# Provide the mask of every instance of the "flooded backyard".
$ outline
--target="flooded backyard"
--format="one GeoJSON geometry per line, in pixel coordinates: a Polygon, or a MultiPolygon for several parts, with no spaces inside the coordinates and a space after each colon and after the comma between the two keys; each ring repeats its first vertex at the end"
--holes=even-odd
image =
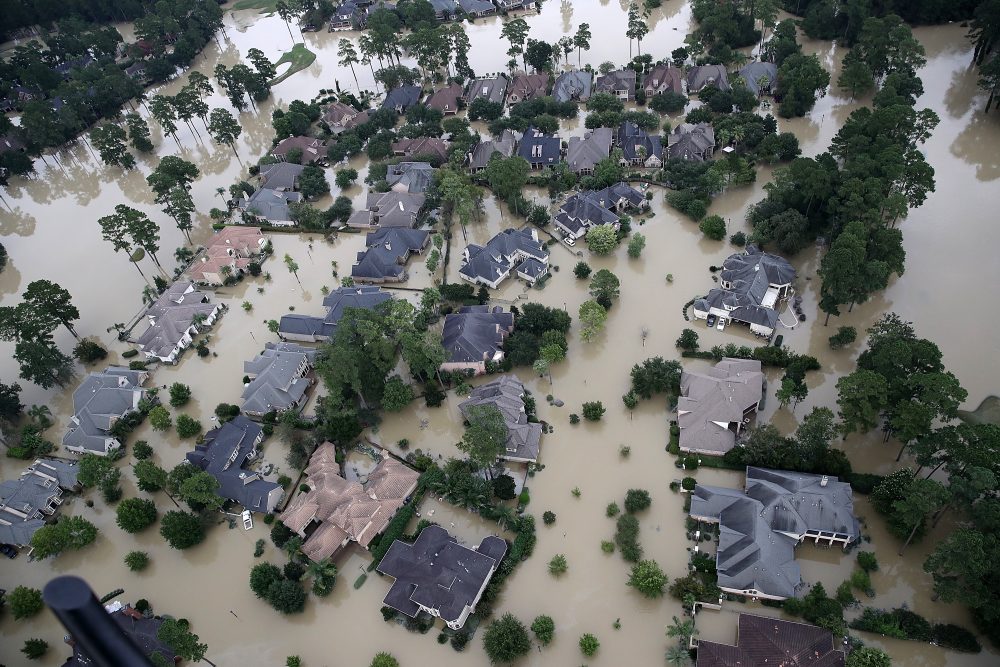
{"type": "MultiPolygon", "coordinates": [[[[589,631],[602,641],[591,665],[659,665],[668,642],[663,629],[682,608],[670,597],[650,601],[626,586],[629,567],[618,553],[604,554],[599,545],[615,532],[604,508],[631,487],[649,490],[653,507],[639,514],[644,555],[657,561],[671,579],[686,575],[688,558],[682,497],[667,486],[684,475],[666,452],[668,414],[662,400],[645,401],[631,413],[621,404],[632,365],[652,356],[679,358],[674,342],[686,325],[698,331],[702,348],[730,342],[752,345],[756,339],[737,327],[721,332],[682,319],[682,305],[714,286],[708,268],[736,250],[728,244],[706,240],[694,224],[665,205],[661,189],[654,187],[653,216],[633,228],[648,239],[641,259],[629,259],[623,247],[610,257],[584,256],[595,270],[608,268],[622,280],[621,296],[610,311],[605,331],[592,343],[581,343],[574,321],[567,360],[552,367],[551,381],[521,367],[516,372],[537,400],[538,416],[555,428],[541,440],[540,471],[525,480],[531,499],[526,510],[538,519],[536,552],[509,577],[495,610],[512,612],[526,622],[543,613],[555,619],[557,637],[550,646],[523,659],[521,665],[579,665],[578,637],[589,631]],[[571,425],[568,416],[595,399],[608,408],[602,422],[571,425]],[[556,579],[546,569],[550,557],[565,554],[569,571],[556,579]],[[557,514],[554,525],[541,524],[544,510],[557,514]],[[566,403],[558,408],[544,399],[549,395],[566,403]]],[[[1000,121],[984,114],[964,28],[954,25],[913,30],[928,52],[919,106],[933,108],[942,121],[923,149],[936,172],[936,191],[902,223],[908,270],[885,290],[824,327],[817,306],[819,251],[808,249],[793,258],[807,321],[782,333],[787,347],[820,359],[823,369],[808,376],[809,396],[793,409],[780,407],[774,396],[780,374],[769,370],[769,395],[758,422],[771,421],[787,433],[815,406],[835,406],[837,378],[851,370],[862,343],[832,352],[826,340],[840,325],[864,329],[889,310],[916,324],[918,334],[939,343],[946,365],[969,391],[967,409],[1000,390],[994,329],[1000,325],[998,311],[978,305],[998,277],[1000,121]]],[[[372,572],[357,590],[353,585],[371,559],[357,547],[338,559],[339,581],[329,598],[310,597],[304,614],[283,617],[255,597],[247,585],[256,540],[268,538],[263,520],[250,531],[219,524],[198,547],[179,552],[166,547],[155,526],[133,538],[115,526],[114,512],[93,492],[93,509],[76,497],[62,511],[85,516],[101,529],[97,541],[85,550],[42,562],[2,559],[0,589],[23,584],[40,588],[55,574],[80,574],[101,594],[124,587],[124,599],[148,598],[157,612],[189,618],[216,665],[281,666],[286,655],[299,654],[307,667],[366,665],[379,650],[391,650],[403,665],[488,665],[479,636],[461,653],[435,642],[436,629],[424,636],[382,621],[379,610],[390,582],[372,572]],[[152,565],[142,573],[129,573],[121,557],[133,548],[149,551],[152,565]]],[[[142,276],[101,237],[97,220],[122,202],[146,212],[162,226],[161,258],[170,271],[173,252],[185,239],[153,202],[145,177],[162,155],[177,154],[195,163],[203,173],[192,188],[199,214],[193,241],[203,243],[212,233],[208,211],[221,205],[215,189],[228,187],[271,146],[270,111],[328,88],[354,86],[351,71],[337,65],[336,42],[358,34],[321,32],[303,36],[317,61],[278,85],[256,113],[241,113],[240,162],[230,149],[179,131],[181,149],[153,131],[158,155],[140,157],[132,172],[101,165],[81,143],[38,165],[35,177],[14,180],[2,194],[10,208],[0,207],[0,238],[11,258],[0,277],[0,305],[13,305],[31,280],[49,279],[69,289],[82,314],[76,330],[108,347],[111,364],[127,349],[108,328],[131,319],[141,308],[142,276]]],[[[179,410],[211,428],[218,402],[240,403],[244,363],[275,338],[265,323],[288,312],[322,315],[323,288],[336,289],[331,261],[347,276],[364,235],[269,234],[275,249],[261,276],[215,292],[228,309],[209,333],[209,357],[187,351],[178,365],[156,367],[150,385],[190,384],[194,400],[179,410]],[[301,266],[296,280],[280,260],[286,252],[301,266]]],[[[872,576],[880,607],[904,605],[933,621],[972,626],[964,607],[932,601],[931,582],[921,565],[947,527],[947,520],[898,558],[898,543],[861,496],[854,503],[882,568],[872,576]]],[[[539,15],[528,15],[531,37],[552,42],[587,21],[596,37],[582,62],[628,61],[624,1],[574,3],[548,0],[539,15]]],[[[416,401],[363,436],[399,455],[418,449],[443,460],[455,455],[463,432],[458,397],[452,391],[439,409],[416,401]]],[[[293,44],[282,20],[250,11],[226,12],[227,40],[209,44],[194,66],[211,77],[216,63],[234,64],[255,46],[274,61],[293,44]]],[[[575,313],[588,296],[586,282],[574,279],[575,249],[551,246],[554,274],[542,290],[511,280],[492,295],[499,304],[536,301],[575,313]]],[[[805,156],[822,153],[856,104],[833,89],[807,117],[778,124],[798,136],[805,156]]],[[[0,663],[21,664],[20,648],[26,637],[42,637],[53,647],[40,665],[62,664],[62,629],[48,612],[26,621],[0,618],[0,663]]],[[[975,656],[864,635],[866,643],[884,645],[899,666],[995,666],[1000,655],[991,645],[975,656]]],[[[659,60],[681,45],[692,21],[686,2],[670,0],[652,14],[643,47],[659,60]]],[[[806,544],[797,551],[804,579],[832,590],[852,571],[855,556],[806,544]]],[[[505,69],[506,49],[496,17],[468,24],[471,66],[480,73],[505,69]]],[[[498,526],[428,495],[420,508],[422,517],[439,522],[464,542],[475,543],[498,526]]],[[[743,219],[747,206],[761,199],[772,169],[763,167],[754,185],[725,191],[710,206],[734,231],[749,231],[743,219]]],[[[896,445],[874,436],[852,436],[843,445],[857,470],[884,473],[895,468],[896,445]]],[[[69,387],[45,391],[24,382],[23,403],[49,405],[58,423],[46,435],[58,443],[70,414],[72,389],[88,369],[81,367],[69,387]]],[[[698,623],[702,638],[732,642],[739,610],[773,615],[781,610],[730,602],[721,612],[701,611],[698,623]]],[[[158,464],[168,469],[181,461],[194,442],[154,432],[146,424],[132,437],[152,443],[158,464]]],[[[487,193],[484,219],[468,226],[468,242],[481,243],[516,220],[487,193]]],[[[843,50],[805,39],[804,50],[818,54],[835,82],[843,50]]],[[[702,467],[693,474],[702,484],[741,486],[742,475],[702,467]]],[[[264,443],[264,458],[286,473],[285,446],[276,435],[264,443]]],[[[0,379],[11,383],[18,375],[10,344],[0,342],[0,379]]],[[[420,259],[411,261],[409,287],[427,287],[433,281],[420,259]]],[[[351,453],[347,467],[361,477],[371,469],[368,455],[351,453]]],[[[463,239],[457,226],[448,277],[455,282],[463,239]]],[[[0,457],[0,479],[16,478],[23,463],[0,457]]],[[[122,464],[126,497],[136,496],[128,456],[122,464]]],[[[262,558],[280,564],[285,559],[269,541],[262,558]]],[[[356,184],[345,192],[359,206],[367,188],[356,184]]],[[[361,87],[374,88],[370,70],[357,66],[361,87]]],[[[155,92],[174,94],[185,81],[184,76],[155,92]]],[[[61,329],[55,339],[67,351],[74,340],[61,329]]],[[[582,118],[565,124],[569,134],[583,133],[582,118]]],[[[365,178],[368,160],[360,156],[351,163],[365,178]]],[[[174,508],[165,495],[155,496],[161,512],[174,508]]],[[[526,196],[548,204],[547,192],[529,190],[526,196]]],[[[208,105],[230,106],[218,93],[208,105]]]]}

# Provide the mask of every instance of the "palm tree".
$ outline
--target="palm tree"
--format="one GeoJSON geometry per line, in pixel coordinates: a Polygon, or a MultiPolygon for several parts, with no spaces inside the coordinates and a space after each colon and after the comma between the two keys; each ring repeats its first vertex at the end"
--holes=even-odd
{"type": "Polygon", "coordinates": [[[673,616],[671,625],[667,627],[666,633],[668,637],[675,638],[681,646],[685,646],[689,644],[692,637],[698,634],[694,619],[690,618],[683,621],[679,620],[677,616],[673,616]]]}
{"type": "Polygon", "coordinates": [[[42,430],[49,428],[53,423],[51,417],[52,417],[52,413],[49,407],[45,405],[32,405],[27,414],[33,423],[42,430]]]}
{"type": "Polygon", "coordinates": [[[666,652],[666,660],[668,664],[674,667],[687,667],[691,665],[690,655],[687,649],[681,646],[671,646],[666,652]]]}
{"type": "Polygon", "coordinates": [[[329,558],[318,561],[310,561],[307,567],[307,575],[314,579],[327,579],[336,577],[338,571],[336,565],[331,562],[329,558]]]}

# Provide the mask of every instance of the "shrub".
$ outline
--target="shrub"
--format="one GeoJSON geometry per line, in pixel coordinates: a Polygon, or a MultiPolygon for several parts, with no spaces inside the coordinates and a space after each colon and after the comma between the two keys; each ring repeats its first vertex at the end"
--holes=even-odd
{"type": "Polygon", "coordinates": [[[92,363],[107,357],[107,351],[100,345],[92,341],[82,340],[76,346],[73,351],[73,356],[83,363],[92,363]]]}
{"type": "Polygon", "coordinates": [[[935,642],[939,645],[946,648],[950,648],[954,650],[973,653],[978,653],[983,649],[973,633],[966,629],[952,624],[935,624],[933,630],[935,642]]]}
{"type": "Polygon", "coordinates": [[[550,511],[545,511],[543,514],[543,522],[547,525],[553,524],[556,520],[556,514],[550,511]]]}
{"type": "Polygon", "coordinates": [[[614,542],[607,540],[603,540],[601,543],[601,548],[604,553],[610,554],[614,552],[615,547],[614,542]]]}
{"type": "Polygon", "coordinates": [[[150,424],[154,430],[161,431],[166,431],[171,427],[172,423],[169,411],[161,405],[157,405],[151,409],[148,416],[149,418],[150,424]]]}
{"type": "Polygon", "coordinates": [[[831,349],[840,349],[854,342],[857,337],[857,332],[854,327],[846,326],[839,327],[836,333],[828,339],[831,349]]]}
{"type": "Polygon", "coordinates": [[[259,563],[251,569],[249,584],[251,589],[258,598],[265,598],[272,583],[276,582],[282,578],[281,570],[275,565],[271,563],[259,563]]]}
{"type": "Polygon", "coordinates": [[[530,627],[536,638],[543,646],[548,644],[553,640],[555,629],[555,625],[553,619],[546,615],[540,615],[535,618],[530,627]]]}
{"type": "Polygon", "coordinates": [[[501,500],[509,500],[514,498],[516,494],[516,482],[510,475],[502,474],[494,479],[492,484],[494,496],[501,500]]]}
{"type": "Polygon", "coordinates": [[[154,452],[153,448],[144,440],[139,440],[134,443],[132,447],[133,454],[136,459],[142,460],[149,459],[154,452]]]}
{"type": "Polygon", "coordinates": [[[582,280],[588,278],[592,271],[591,267],[584,261],[580,261],[575,265],[574,269],[574,273],[577,278],[582,280]]]}
{"type": "Polygon", "coordinates": [[[164,515],[161,521],[160,533],[172,548],[182,550],[199,544],[204,538],[204,532],[199,518],[195,515],[187,512],[174,510],[164,515]]]}
{"type": "Polygon", "coordinates": [[[616,516],[620,513],[620,509],[616,502],[612,502],[607,505],[606,510],[606,515],[608,518],[612,518],[616,516]]]}
{"type": "Polygon", "coordinates": [[[130,571],[136,572],[144,570],[148,565],[150,560],[147,553],[140,551],[130,551],[124,558],[124,562],[130,571]]]}
{"type": "Polygon", "coordinates": [[[621,552],[624,559],[630,562],[638,562],[642,556],[642,549],[638,542],[639,526],[638,521],[633,515],[627,514],[623,514],[618,517],[616,524],[615,542],[621,552]]]}
{"type": "Polygon", "coordinates": [[[699,466],[699,460],[697,456],[691,455],[687,455],[683,460],[684,468],[687,470],[696,470],[699,466]]]}
{"type": "Polygon", "coordinates": [[[283,573],[286,578],[298,582],[305,573],[305,567],[297,561],[290,561],[283,567],[283,573]]]}
{"type": "Polygon", "coordinates": [[[39,613],[44,607],[40,590],[20,585],[7,594],[7,604],[10,608],[15,621],[31,617],[39,613]]]}
{"type": "Polygon", "coordinates": [[[202,426],[199,421],[185,414],[180,414],[176,420],[176,430],[180,438],[190,438],[195,436],[202,432],[202,426]]]}
{"type": "Polygon", "coordinates": [[[685,477],[682,481],[682,488],[687,491],[693,491],[697,484],[696,480],[692,477],[685,477]]]}
{"type": "Polygon", "coordinates": [[[285,544],[294,534],[285,524],[278,522],[273,525],[270,533],[271,540],[278,549],[283,548],[285,544]]]}
{"type": "Polygon", "coordinates": [[[550,561],[548,565],[549,572],[554,575],[557,576],[564,574],[568,569],[568,564],[566,558],[563,554],[556,554],[550,561]]]}
{"type": "Polygon", "coordinates": [[[192,394],[190,387],[184,384],[175,382],[169,387],[169,402],[172,407],[181,407],[189,402],[192,394]]]}
{"type": "Polygon", "coordinates": [[[651,499],[648,491],[641,489],[629,489],[626,494],[624,505],[626,512],[633,513],[644,510],[650,507],[651,503],[651,499]]]}
{"type": "Polygon", "coordinates": [[[261,557],[263,555],[265,548],[267,542],[263,539],[258,539],[255,544],[254,555],[255,558],[261,557]]]}
{"type": "Polygon", "coordinates": [[[601,401],[594,401],[592,402],[585,402],[582,407],[583,417],[589,421],[599,421],[606,411],[601,401]]]}
{"type": "Polygon", "coordinates": [[[579,423],[580,422],[580,418],[578,414],[573,413],[569,415],[569,419],[570,423],[574,425],[579,423]]]}
{"type": "Polygon", "coordinates": [[[591,657],[595,655],[600,646],[599,640],[593,634],[587,633],[580,637],[579,643],[580,649],[584,655],[591,657]]]}
{"type": "Polygon", "coordinates": [[[528,489],[523,489],[521,493],[519,494],[518,498],[518,502],[522,507],[527,505],[530,501],[530,495],[528,489]]]}
{"type": "Polygon", "coordinates": [[[663,589],[668,580],[659,565],[654,560],[643,560],[634,564],[627,584],[636,589],[646,597],[651,598],[663,596],[663,589]]]}
{"type": "Polygon", "coordinates": [[[45,655],[48,649],[48,643],[42,639],[36,638],[31,638],[26,640],[24,646],[20,651],[30,660],[38,659],[45,655]]]}
{"type": "Polygon", "coordinates": [[[302,661],[300,657],[296,655],[292,656],[288,656],[286,659],[286,667],[302,667],[302,661]]]}
{"type": "Polygon", "coordinates": [[[744,232],[740,231],[730,236],[730,242],[734,245],[738,247],[745,247],[747,240],[747,238],[744,232]]]}
{"type": "Polygon", "coordinates": [[[156,505],[149,499],[130,498],[121,502],[116,509],[116,521],[118,526],[125,531],[133,534],[143,530],[155,522],[157,515],[156,505]]]}
{"type": "MultiPolygon", "coordinates": [[[[380,652],[372,660],[370,667],[399,667],[399,662],[390,654],[386,652],[380,652]]],[[[387,609],[391,612],[390,618],[394,617],[396,613],[392,608],[382,607],[384,617],[387,609]]]]}
{"type": "Polygon", "coordinates": [[[717,241],[721,241],[725,237],[726,231],[726,227],[724,219],[720,216],[716,215],[705,217],[701,222],[699,227],[703,234],[710,239],[717,241]]]}
{"type": "Polygon", "coordinates": [[[498,663],[504,663],[511,662],[527,654],[531,646],[530,638],[527,631],[522,622],[509,613],[491,622],[483,635],[484,648],[491,662],[498,663]]]}

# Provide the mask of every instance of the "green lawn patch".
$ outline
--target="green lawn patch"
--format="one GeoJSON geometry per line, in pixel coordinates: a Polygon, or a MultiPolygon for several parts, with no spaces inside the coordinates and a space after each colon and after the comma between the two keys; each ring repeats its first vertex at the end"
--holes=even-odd
{"type": "MultiPolygon", "coordinates": [[[[307,49],[304,43],[296,43],[289,52],[284,53],[279,60],[275,62],[275,68],[285,63],[290,63],[288,69],[270,82],[272,86],[277,84],[283,81],[295,73],[304,69],[311,65],[316,60],[316,54],[307,49]]],[[[262,0],[245,0],[255,2],[262,0]]]]}
{"type": "Polygon", "coordinates": [[[276,12],[276,4],[277,0],[238,0],[232,7],[233,10],[242,10],[259,9],[262,14],[272,14],[276,12]]]}

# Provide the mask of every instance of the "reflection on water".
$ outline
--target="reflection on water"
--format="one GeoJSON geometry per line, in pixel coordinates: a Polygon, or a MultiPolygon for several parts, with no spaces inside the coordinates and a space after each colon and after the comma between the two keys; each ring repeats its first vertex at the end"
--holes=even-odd
{"type": "MultiPolygon", "coordinates": [[[[696,225],[665,206],[661,189],[654,189],[653,217],[636,229],[648,237],[643,257],[587,257],[593,268],[613,270],[622,281],[622,296],[612,309],[605,332],[593,344],[580,343],[574,322],[568,359],[553,369],[551,383],[525,368],[517,371],[555,431],[543,437],[540,461],[546,467],[528,480],[531,514],[554,511],[557,523],[539,526],[536,553],[508,582],[498,607],[528,620],[543,612],[554,617],[557,627],[555,643],[522,664],[579,664],[578,636],[586,631],[598,635],[603,647],[591,664],[660,664],[666,644],[663,628],[681,608],[671,599],[647,600],[626,587],[627,563],[599,549],[615,528],[603,509],[631,488],[649,489],[654,505],[640,516],[642,547],[674,579],[687,571],[681,498],[667,488],[680,475],[665,452],[667,414],[661,398],[645,402],[630,415],[621,404],[631,366],[654,354],[676,359],[675,340],[686,325],[698,331],[703,346],[755,340],[732,326],[724,333],[682,320],[682,304],[711,287],[709,268],[734,251],[731,245],[704,240],[696,225]],[[598,424],[569,425],[568,416],[590,400],[602,400],[609,412],[598,424]],[[566,553],[570,571],[556,580],[545,565],[555,553],[566,553]],[[544,399],[549,394],[566,404],[556,408],[544,399]],[[628,459],[618,455],[621,444],[632,448],[628,459]]],[[[982,294],[974,286],[995,282],[994,248],[1000,243],[995,217],[1000,133],[996,116],[984,117],[963,27],[917,28],[928,55],[921,104],[935,109],[943,121],[924,149],[936,172],[937,190],[903,222],[908,271],[885,291],[825,326],[816,317],[818,251],[808,249],[793,259],[808,321],[783,334],[790,349],[820,358],[824,369],[809,376],[809,397],[793,409],[777,407],[775,372],[769,373],[770,394],[761,416],[788,432],[814,405],[834,405],[836,378],[850,369],[861,345],[831,353],[826,339],[842,324],[863,329],[888,309],[916,322],[918,333],[940,343],[947,364],[968,388],[970,407],[995,390],[996,355],[981,356],[955,331],[965,313],[976,312],[982,330],[996,328],[996,310],[977,308],[982,294]]],[[[341,579],[329,599],[310,598],[305,615],[283,618],[253,597],[246,583],[255,541],[268,536],[262,521],[249,532],[217,525],[203,544],[185,553],[167,549],[154,528],[133,538],[114,526],[114,513],[98,499],[92,509],[77,498],[66,509],[96,522],[102,534],[92,548],[45,563],[4,562],[0,588],[18,582],[40,587],[54,572],[82,573],[100,593],[124,586],[127,599],[149,598],[160,612],[187,616],[219,665],[281,665],[286,655],[300,654],[308,665],[366,665],[377,651],[391,649],[405,664],[486,665],[479,640],[462,654],[378,618],[388,581],[372,573],[358,590],[352,585],[369,561],[357,548],[340,562],[341,579]],[[151,569],[136,575],[125,570],[120,557],[135,547],[152,553],[151,569]]],[[[96,220],[122,202],[144,211],[161,224],[161,257],[166,264],[185,239],[154,203],[144,179],[160,155],[177,154],[195,162],[203,173],[192,189],[198,212],[193,241],[204,242],[211,233],[207,211],[221,204],[216,194],[246,173],[231,151],[181,126],[178,146],[151,123],[158,156],[141,156],[131,172],[101,166],[82,141],[37,164],[38,175],[12,182],[4,195],[12,210],[0,206],[0,236],[11,258],[0,278],[0,304],[11,305],[29,281],[46,278],[69,288],[82,314],[77,330],[106,344],[116,362],[125,348],[105,329],[139,311],[142,278],[102,237],[96,220]]],[[[230,308],[211,332],[207,359],[189,352],[178,366],[156,369],[155,384],[186,383],[194,388],[194,400],[180,410],[211,426],[215,404],[239,401],[243,363],[274,338],[264,322],[290,311],[320,314],[321,287],[336,288],[330,261],[346,276],[364,236],[344,233],[331,243],[315,237],[275,234],[275,256],[263,268],[272,274],[217,292],[230,308]],[[300,264],[301,288],[279,260],[286,251],[300,264]]],[[[904,604],[934,620],[970,624],[962,607],[931,602],[930,582],[920,566],[947,524],[897,558],[897,544],[861,498],[855,502],[883,568],[872,577],[882,605],[904,604]]],[[[238,115],[244,131],[236,146],[244,162],[254,161],[271,147],[270,113],[296,99],[312,99],[318,89],[353,86],[351,72],[337,65],[336,42],[359,35],[319,32],[303,36],[318,60],[276,87],[272,99],[238,115]]],[[[625,0],[584,3],[546,2],[540,15],[527,15],[533,38],[553,42],[587,21],[595,37],[582,62],[627,61],[625,0]]],[[[457,397],[450,395],[444,406],[430,410],[417,402],[386,418],[367,438],[403,456],[398,440],[442,458],[456,455],[462,432],[457,397]]],[[[216,63],[234,64],[253,46],[276,60],[293,43],[280,17],[229,11],[226,17],[228,37],[208,46],[195,67],[211,77],[216,63]]],[[[517,303],[521,296],[576,313],[588,290],[571,272],[578,257],[562,245],[552,247],[553,277],[541,291],[511,279],[495,295],[498,303],[517,303]]],[[[819,154],[858,103],[832,90],[807,118],[779,121],[780,130],[796,132],[805,155],[819,154]]],[[[691,22],[689,4],[670,0],[652,12],[642,49],[660,59],[682,44],[691,22]]],[[[25,636],[43,637],[54,647],[44,664],[59,664],[61,630],[48,614],[24,622],[0,621],[0,661],[17,665],[25,636]]],[[[503,70],[506,60],[497,17],[466,24],[472,44],[471,65],[479,72],[503,70]]],[[[833,589],[850,572],[854,557],[805,544],[798,553],[805,578],[833,589]]],[[[997,653],[967,656],[902,641],[887,646],[902,665],[995,665],[997,653]]],[[[772,170],[764,167],[753,186],[728,190],[711,205],[733,232],[744,230],[746,206],[762,198],[772,170]]],[[[893,470],[896,446],[873,435],[853,435],[842,445],[860,470],[893,470]]],[[[423,504],[470,542],[496,527],[429,497],[423,504]]],[[[482,243],[516,220],[487,193],[483,220],[468,225],[468,242],[482,243]]],[[[153,444],[158,463],[169,468],[180,461],[193,443],[153,432],[145,424],[135,436],[153,444]]],[[[60,426],[69,417],[71,387],[46,392],[26,385],[23,402],[49,405],[60,426]]],[[[731,642],[735,637],[735,605],[699,621],[707,638],[731,642]]],[[[806,39],[804,49],[818,54],[836,81],[843,50],[806,39]]],[[[735,472],[700,469],[695,474],[701,483],[740,486],[735,472]]],[[[9,382],[18,375],[8,343],[0,344],[0,377],[9,382]]],[[[286,445],[274,437],[265,445],[264,457],[283,468],[286,445]]],[[[432,283],[421,260],[410,262],[411,287],[432,283]]],[[[456,227],[449,276],[454,281],[464,240],[456,227]]],[[[22,464],[2,458],[0,476],[14,477],[22,464]]],[[[150,94],[175,94],[185,80],[181,77],[150,94]]],[[[364,186],[346,189],[356,208],[364,203],[364,186]]],[[[361,87],[375,89],[369,69],[358,67],[361,87]]],[[[365,180],[368,160],[360,156],[349,161],[365,180]]],[[[564,123],[567,134],[583,133],[581,118],[564,123]]],[[[269,543],[262,558],[278,563],[283,559],[269,543]]],[[[75,342],[66,331],[55,332],[64,350],[75,342]]],[[[547,192],[529,189],[526,196],[548,204],[547,192]]],[[[229,105],[218,92],[207,100],[211,107],[229,105]]],[[[172,507],[162,495],[156,499],[163,512],[172,507]]],[[[47,434],[55,441],[63,434],[59,425],[47,434]]],[[[769,608],[747,605],[756,613],[775,613],[769,608]]],[[[126,496],[138,493],[127,478],[126,496]]]]}

